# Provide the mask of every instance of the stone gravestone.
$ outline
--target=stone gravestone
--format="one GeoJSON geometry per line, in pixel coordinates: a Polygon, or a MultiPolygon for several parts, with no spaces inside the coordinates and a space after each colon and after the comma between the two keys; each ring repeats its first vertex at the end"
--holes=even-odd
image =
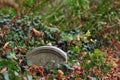
{"type": "Polygon", "coordinates": [[[53,63],[55,67],[56,64],[60,64],[68,62],[67,61],[67,54],[65,52],[58,48],[54,46],[41,46],[43,47],[39,47],[34,49],[28,53],[27,52],[26,59],[27,57],[27,62],[32,63],[30,64],[35,64],[40,66],[44,66],[44,67],[48,65],[54,66],[53,65],[53,63]]]}

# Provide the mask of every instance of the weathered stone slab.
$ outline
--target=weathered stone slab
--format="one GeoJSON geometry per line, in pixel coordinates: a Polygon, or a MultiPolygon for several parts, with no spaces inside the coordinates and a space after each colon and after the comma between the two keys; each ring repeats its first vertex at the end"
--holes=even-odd
{"type": "Polygon", "coordinates": [[[36,48],[31,51],[26,55],[27,61],[33,64],[39,65],[42,66],[50,65],[54,63],[55,64],[60,64],[68,62],[67,61],[67,54],[65,52],[58,48],[54,46],[44,46],[36,48]]]}

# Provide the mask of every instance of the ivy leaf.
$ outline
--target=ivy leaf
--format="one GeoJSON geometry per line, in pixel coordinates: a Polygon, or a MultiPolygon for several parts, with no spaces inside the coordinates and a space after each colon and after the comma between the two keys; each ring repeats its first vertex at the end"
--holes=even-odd
{"type": "Polygon", "coordinates": [[[14,52],[13,54],[11,51],[10,55],[11,57],[17,60],[17,58],[14,52]]]}

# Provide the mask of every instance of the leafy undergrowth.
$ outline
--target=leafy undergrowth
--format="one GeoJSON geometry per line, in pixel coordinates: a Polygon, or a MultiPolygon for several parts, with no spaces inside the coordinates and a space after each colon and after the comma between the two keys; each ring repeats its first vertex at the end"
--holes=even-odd
{"type": "MultiPolygon", "coordinates": [[[[113,3],[106,2],[106,0],[100,0],[104,3],[100,2],[99,4],[90,3],[90,8],[89,5],[89,1],[83,0],[79,0],[84,3],[81,3],[77,0],[76,1],[76,2],[73,0],[69,1],[67,0],[67,3],[63,1],[56,9],[55,7],[56,5],[55,4],[46,6],[45,8],[46,14],[45,13],[41,13],[41,15],[37,15],[32,12],[28,14],[23,14],[21,18],[17,19],[11,14],[3,15],[2,13],[0,16],[0,80],[21,80],[19,79],[28,80],[32,80],[30,79],[37,80],[91,80],[100,80],[98,79],[107,80],[119,80],[120,78],[120,27],[120,11],[118,3],[118,1],[116,0],[113,3]],[[64,64],[60,64],[55,68],[49,68],[48,66],[44,67],[35,65],[34,64],[30,65],[27,64],[26,55],[29,51],[36,47],[43,46],[45,45],[51,45],[56,46],[60,48],[66,52],[68,57],[68,63],[64,64]],[[48,15],[50,12],[47,13],[47,8],[51,10],[51,12],[52,10],[51,15],[48,15]],[[61,11],[63,11],[65,10],[65,14],[61,11]],[[73,3],[79,3],[81,4],[75,4],[73,3]],[[54,12],[52,9],[55,8],[54,12]],[[81,12],[78,10],[80,8],[81,12]],[[89,7],[90,9],[87,8],[89,7]]],[[[37,7],[40,8],[41,4],[37,7]]],[[[110,2],[114,1],[110,0],[110,2]]],[[[43,0],[43,4],[45,4],[44,2],[43,0]]]]}

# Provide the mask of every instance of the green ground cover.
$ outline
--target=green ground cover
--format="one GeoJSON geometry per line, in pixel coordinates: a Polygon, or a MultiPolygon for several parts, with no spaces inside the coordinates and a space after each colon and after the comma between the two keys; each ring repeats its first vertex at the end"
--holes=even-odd
{"type": "Polygon", "coordinates": [[[120,0],[43,0],[37,1],[31,0],[27,0],[21,4],[20,10],[21,18],[14,18],[16,15],[16,11],[12,8],[5,6],[0,10],[0,80],[42,80],[42,78],[46,80],[97,80],[101,79],[106,80],[116,80],[120,79],[120,22],[120,0]],[[25,55],[27,54],[27,52],[36,47],[43,46],[49,44],[49,43],[60,48],[66,52],[68,56],[68,63],[59,65],[58,68],[51,68],[47,67],[43,68],[42,66],[32,65],[28,66],[25,55]]]}

